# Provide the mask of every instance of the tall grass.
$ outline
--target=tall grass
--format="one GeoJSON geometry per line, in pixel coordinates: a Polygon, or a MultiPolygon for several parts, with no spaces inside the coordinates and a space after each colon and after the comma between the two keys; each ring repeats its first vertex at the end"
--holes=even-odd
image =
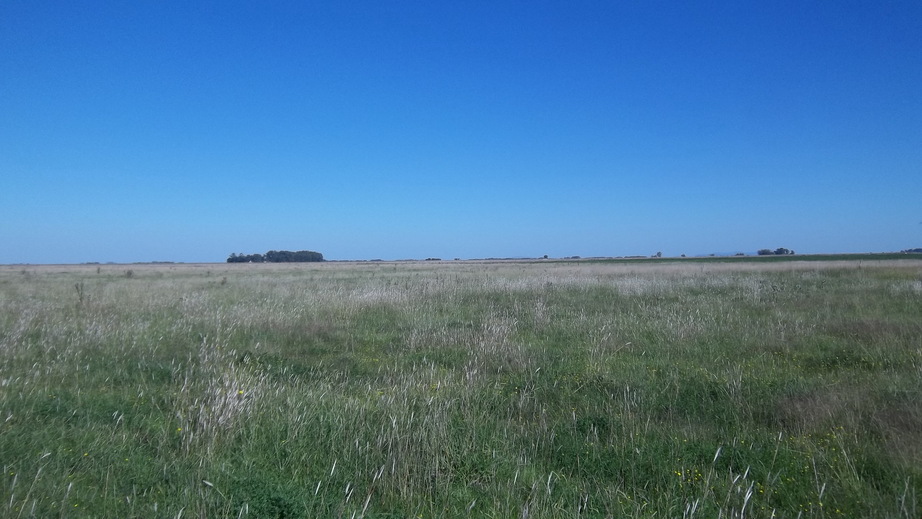
{"type": "Polygon", "coordinates": [[[922,262],[830,263],[482,263],[143,266],[121,267],[0,267],[0,515],[7,517],[520,517],[919,517],[922,484],[922,262]]]}

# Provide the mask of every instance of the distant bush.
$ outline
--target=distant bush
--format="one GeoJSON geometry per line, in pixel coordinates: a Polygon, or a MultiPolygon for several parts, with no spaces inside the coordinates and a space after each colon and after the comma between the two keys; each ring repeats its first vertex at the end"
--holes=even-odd
{"type": "Polygon", "coordinates": [[[779,248],[774,250],[768,249],[761,249],[756,253],[759,255],[794,255],[795,253],[794,251],[786,248],[779,248]]]}
{"type": "Polygon", "coordinates": [[[239,254],[232,253],[227,260],[228,263],[260,263],[265,262],[265,257],[261,254],[252,254],[248,255],[244,254],[239,254]]]}
{"type": "Polygon", "coordinates": [[[295,252],[289,251],[274,251],[268,251],[265,255],[259,254],[238,254],[232,253],[227,260],[228,263],[257,263],[268,262],[272,263],[291,262],[319,262],[324,261],[323,255],[318,252],[304,250],[295,252]]]}

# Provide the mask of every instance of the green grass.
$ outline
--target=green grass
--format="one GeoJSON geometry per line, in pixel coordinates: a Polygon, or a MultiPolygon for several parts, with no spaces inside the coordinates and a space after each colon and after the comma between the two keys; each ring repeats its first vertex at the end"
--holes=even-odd
{"type": "Polygon", "coordinates": [[[920,517],[922,465],[922,260],[895,261],[669,262],[376,263],[372,264],[0,267],[0,516],[5,517],[766,517],[920,517]]]}

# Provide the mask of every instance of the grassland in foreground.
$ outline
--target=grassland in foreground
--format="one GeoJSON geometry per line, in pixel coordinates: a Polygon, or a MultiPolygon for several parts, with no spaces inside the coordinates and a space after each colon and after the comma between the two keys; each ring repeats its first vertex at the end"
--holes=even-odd
{"type": "Polygon", "coordinates": [[[693,263],[592,264],[576,263],[452,263],[156,266],[0,267],[0,516],[7,517],[855,517],[919,517],[922,472],[922,261],[873,262],[693,263]]]}

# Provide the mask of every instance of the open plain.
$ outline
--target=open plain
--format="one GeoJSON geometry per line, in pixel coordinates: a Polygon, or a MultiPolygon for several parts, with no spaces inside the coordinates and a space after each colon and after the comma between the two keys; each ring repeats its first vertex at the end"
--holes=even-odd
{"type": "Polygon", "coordinates": [[[922,486],[922,260],[761,262],[754,260],[589,262],[585,261],[25,266],[0,266],[0,516],[9,517],[670,517],[920,517],[922,486]]]}

